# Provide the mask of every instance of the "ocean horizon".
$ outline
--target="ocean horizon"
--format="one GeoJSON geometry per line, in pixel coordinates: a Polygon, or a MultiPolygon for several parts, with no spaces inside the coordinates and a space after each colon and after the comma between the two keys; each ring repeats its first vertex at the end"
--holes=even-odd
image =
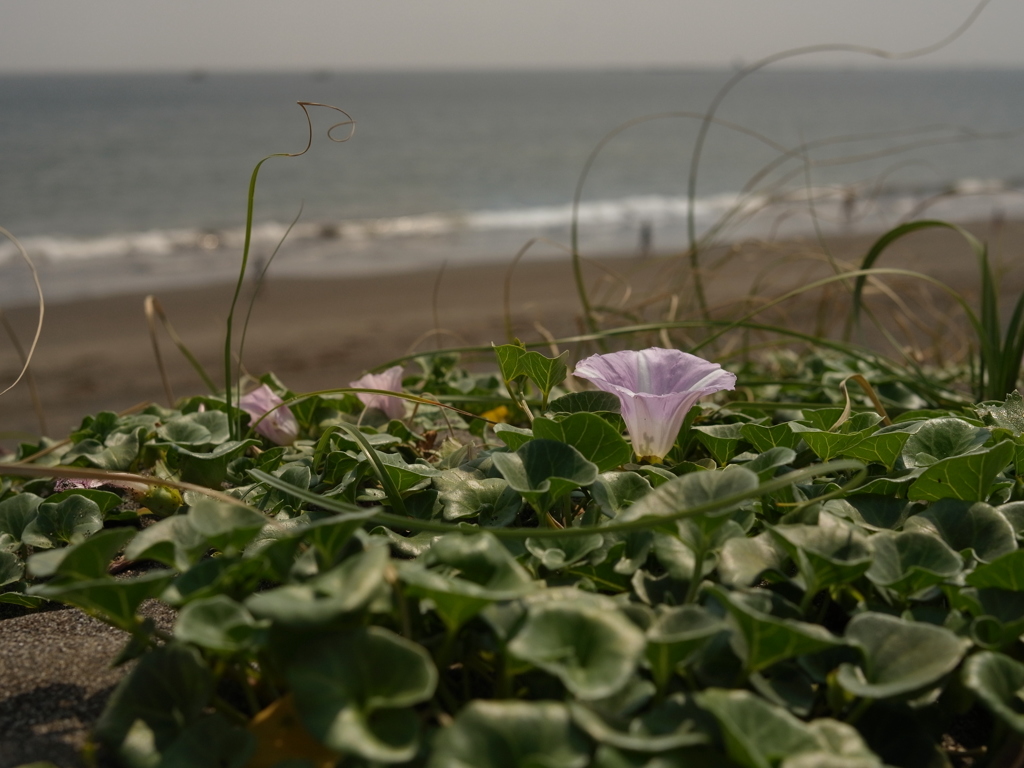
{"type": "MultiPolygon", "coordinates": [[[[301,151],[308,128],[296,100],[329,103],[347,111],[357,122],[352,141],[333,145],[325,134],[336,113],[313,108],[314,144],[304,157],[270,159],[261,171],[254,213],[253,259],[264,263],[302,207],[302,215],[281,249],[270,274],[301,276],[389,273],[466,263],[509,261],[531,238],[541,238],[531,257],[564,258],[574,192],[591,153],[604,137],[630,120],[638,122],[609,140],[590,168],[578,210],[582,250],[592,256],[686,249],[690,161],[702,115],[732,70],[660,70],[76,75],[0,76],[0,224],[21,240],[41,271],[48,299],[57,301],[228,280],[239,268],[248,182],[254,164],[271,153],[301,151]],[[689,113],[640,121],[646,115],[689,113]]],[[[729,239],[879,231],[909,217],[926,215],[959,221],[1024,217],[1024,106],[1017,97],[1024,78],[1021,70],[787,70],[759,72],[738,85],[722,104],[701,156],[692,213],[698,233],[729,239]]],[[[31,282],[11,243],[0,243],[0,304],[11,306],[32,301],[31,282]]]]}

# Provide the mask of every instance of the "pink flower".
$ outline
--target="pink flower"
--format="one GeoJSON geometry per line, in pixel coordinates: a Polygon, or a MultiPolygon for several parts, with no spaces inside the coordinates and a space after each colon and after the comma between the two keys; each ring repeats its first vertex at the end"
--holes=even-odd
{"type": "Polygon", "coordinates": [[[265,384],[241,398],[239,405],[251,418],[257,432],[278,445],[288,445],[294,442],[298,435],[299,427],[297,420],[287,406],[282,406],[283,401],[265,384]],[[255,422],[269,413],[262,421],[255,422]]]}
{"type": "MultiPolygon", "coordinates": [[[[403,366],[394,366],[378,374],[368,373],[356,381],[350,382],[350,387],[393,391],[399,393],[402,389],[403,366]]],[[[402,399],[379,394],[367,393],[356,393],[358,398],[366,408],[375,408],[381,410],[391,419],[402,419],[405,414],[405,404],[402,399]]]]}
{"type": "Polygon", "coordinates": [[[621,412],[631,439],[637,457],[660,460],[672,449],[686,413],[701,397],[723,390],[735,388],[736,376],[719,365],[680,351],[653,347],[640,351],[625,351],[588,357],[577,364],[574,375],[589,381],[602,390],[617,395],[621,404],[621,412]]]}

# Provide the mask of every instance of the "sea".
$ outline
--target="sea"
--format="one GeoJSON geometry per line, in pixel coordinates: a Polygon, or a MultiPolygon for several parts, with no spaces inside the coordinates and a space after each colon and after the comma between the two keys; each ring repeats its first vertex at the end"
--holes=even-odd
{"type": "MultiPolygon", "coordinates": [[[[270,157],[259,171],[253,207],[251,267],[271,275],[302,277],[390,274],[474,263],[507,264],[524,248],[525,258],[565,259],[574,211],[584,256],[682,253],[693,236],[710,242],[879,231],[911,218],[934,217],[963,221],[1024,217],[1024,70],[761,70],[740,80],[723,97],[696,155],[705,114],[738,70],[218,73],[0,76],[0,224],[20,241],[36,268],[49,302],[231,281],[241,265],[249,184],[254,167],[265,156],[301,152],[310,136],[300,101],[341,108],[355,123],[328,130],[347,116],[326,107],[309,107],[313,140],[305,155],[270,157]]],[[[31,273],[12,241],[0,241],[0,307],[34,302],[31,273]]]]}

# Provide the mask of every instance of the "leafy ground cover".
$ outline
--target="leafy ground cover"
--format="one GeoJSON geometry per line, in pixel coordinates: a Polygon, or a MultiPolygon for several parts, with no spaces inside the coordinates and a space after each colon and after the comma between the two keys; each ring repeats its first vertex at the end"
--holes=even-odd
{"type": "Polygon", "coordinates": [[[836,354],[777,355],[770,382],[764,364],[739,369],[738,387],[690,409],[663,462],[636,461],[619,397],[574,384],[564,361],[512,345],[499,346],[495,373],[469,373],[451,353],[416,358],[402,380],[404,402],[380,390],[297,396],[269,375],[260,382],[270,391],[257,398],[192,397],[171,408],[91,415],[64,443],[26,444],[0,468],[0,602],[31,608],[51,600],[73,605],[131,634],[116,663],[136,660],[95,729],[96,760],[126,766],[647,766],[882,766],[996,765],[1019,749],[1023,728],[1024,549],[1024,404],[1015,392],[1001,402],[946,406],[865,360],[836,354]],[[136,614],[146,599],[163,600],[179,612],[171,634],[136,614]],[[860,376],[872,396],[844,396],[846,379],[860,376]]]}

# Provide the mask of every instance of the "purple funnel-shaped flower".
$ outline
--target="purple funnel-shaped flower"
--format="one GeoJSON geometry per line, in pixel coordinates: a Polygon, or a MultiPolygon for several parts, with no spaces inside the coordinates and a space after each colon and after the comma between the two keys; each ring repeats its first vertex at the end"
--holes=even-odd
{"type": "Polygon", "coordinates": [[[640,351],[625,351],[588,357],[577,364],[574,375],[589,381],[601,390],[617,395],[621,404],[621,412],[631,439],[637,457],[660,460],[671,451],[687,411],[702,397],[723,390],[732,390],[737,378],[719,365],[680,351],[653,347],[640,351]]]}
{"type": "Polygon", "coordinates": [[[278,445],[288,445],[294,442],[298,435],[299,427],[297,420],[286,405],[272,410],[284,402],[265,384],[242,397],[239,404],[242,410],[249,414],[253,423],[269,412],[267,416],[255,426],[255,431],[278,445]]]}
{"type": "MultiPolygon", "coordinates": [[[[384,390],[398,392],[402,391],[403,366],[395,366],[377,374],[368,373],[356,381],[350,382],[350,387],[384,390]]],[[[376,408],[382,411],[391,419],[402,419],[405,415],[405,403],[402,399],[373,393],[356,393],[358,398],[366,408],[376,408]]]]}

